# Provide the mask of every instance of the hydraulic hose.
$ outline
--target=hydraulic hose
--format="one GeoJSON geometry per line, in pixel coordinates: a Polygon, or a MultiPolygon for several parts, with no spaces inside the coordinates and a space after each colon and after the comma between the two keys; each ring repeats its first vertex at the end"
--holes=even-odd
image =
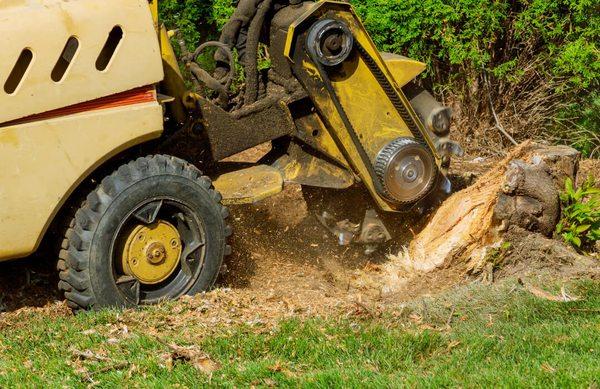
{"type": "Polygon", "coordinates": [[[258,84],[259,80],[258,67],[258,56],[259,42],[266,16],[270,9],[273,3],[273,0],[265,0],[257,7],[259,7],[250,25],[248,33],[248,39],[246,47],[247,52],[245,69],[246,71],[246,89],[244,99],[244,104],[247,105],[254,103],[258,98],[258,84]]]}
{"type": "MultiPolygon", "coordinates": [[[[244,61],[245,49],[246,41],[240,41],[245,33],[249,24],[255,16],[259,6],[263,0],[240,0],[233,14],[228,22],[223,27],[219,41],[227,46],[230,50],[237,46],[240,60],[244,61]]],[[[215,54],[215,59],[217,63],[217,67],[215,71],[217,78],[222,77],[229,70],[224,62],[227,53],[220,49],[215,54]]]]}
{"type": "Polygon", "coordinates": [[[224,79],[218,80],[206,72],[201,76],[199,80],[208,86],[217,84],[224,85],[224,89],[228,89],[235,75],[235,71],[234,60],[233,54],[230,48],[225,44],[221,42],[217,41],[210,41],[202,44],[197,48],[193,54],[192,60],[195,62],[198,57],[206,48],[211,47],[215,47],[219,50],[222,50],[226,58],[229,65],[229,72],[226,74],[224,79]]]}

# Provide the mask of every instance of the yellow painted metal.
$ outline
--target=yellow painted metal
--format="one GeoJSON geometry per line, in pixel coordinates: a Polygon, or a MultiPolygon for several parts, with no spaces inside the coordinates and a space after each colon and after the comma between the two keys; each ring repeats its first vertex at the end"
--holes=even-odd
{"type": "MultiPolygon", "coordinates": [[[[400,137],[413,137],[406,124],[402,119],[400,115],[378,85],[376,80],[364,61],[358,61],[356,69],[349,79],[341,78],[333,81],[333,85],[349,119],[357,132],[367,153],[372,159],[391,141],[400,137]],[[368,88],[356,88],[356,85],[368,85],[368,88]]],[[[344,62],[341,72],[350,71],[351,63],[344,62]]],[[[345,127],[341,132],[344,136],[348,136],[345,127]]]]}
{"type": "Polygon", "coordinates": [[[29,0],[25,1],[0,1],[0,42],[2,46],[2,60],[0,64],[0,77],[9,74],[23,48],[28,47],[33,53],[33,61],[16,91],[10,95],[2,89],[5,79],[0,80],[0,203],[0,261],[27,256],[37,249],[50,223],[72,193],[89,174],[111,158],[134,146],[160,137],[163,129],[163,109],[156,101],[95,110],[18,124],[7,124],[13,120],[116,94],[139,87],[156,84],[163,79],[163,69],[158,41],[152,13],[156,11],[156,2],[149,8],[147,0],[81,0],[75,1],[53,0],[29,0]],[[74,36],[79,40],[78,50],[62,80],[57,83],[49,76],[68,39],[74,36]],[[96,61],[114,26],[122,27],[123,35],[107,68],[100,72],[96,67],[96,61]]]}
{"type": "MultiPolygon", "coordinates": [[[[404,94],[396,82],[394,77],[389,70],[371,38],[361,21],[355,13],[351,5],[344,3],[343,4],[347,9],[338,13],[339,17],[350,25],[355,38],[359,41],[368,53],[374,60],[379,69],[383,72],[389,82],[395,85],[395,91],[415,123],[417,123],[419,131],[429,146],[433,154],[440,160],[432,140],[404,94]]],[[[347,102],[354,109],[363,102],[371,105],[371,109],[364,112],[365,116],[377,117],[382,120],[382,127],[378,130],[383,132],[378,133],[376,129],[368,134],[371,139],[363,139],[366,144],[371,140],[378,139],[386,133],[392,134],[386,126],[395,122],[397,127],[402,127],[402,132],[407,131],[406,123],[399,117],[402,124],[400,125],[394,120],[388,120],[390,116],[395,114],[392,112],[388,112],[388,108],[393,109],[396,115],[399,115],[390,103],[382,106],[379,100],[380,99],[389,101],[386,95],[382,93],[381,88],[376,81],[372,73],[365,67],[365,71],[369,73],[371,77],[370,92],[366,93],[370,95],[377,91],[379,99],[370,99],[364,97],[362,101],[353,100],[357,97],[352,93],[352,82],[344,81],[341,85],[347,95],[347,102]],[[384,118],[380,117],[384,114],[384,118]]],[[[365,63],[361,60],[358,65],[362,67],[365,63]]],[[[360,77],[365,77],[361,72],[357,72],[360,77]]],[[[368,76],[365,81],[369,80],[368,76]]]]}
{"type": "Polygon", "coordinates": [[[0,42],[2,49],[0,67],[0,123],[100,98],[139,87],[157,83],[163,79],[163,70],[158,40],[151,13],[147,0],[81,0],[75,1],[53,0],[29,0],[25,1],[0,1],[0,42]],[[11,94],[6,93],[3,86],[24,48],[29,48],[33,54],[32,62],[15,92],[11,94]],[[58,82],[52,80],[51,75],[59,57],[70,37],[76,37],[79,43],[77,51],[62,80],[58,82]],[[114,26],[121,26],[123,35],[106,69],[101,71],[96,68],[96,61],[114,26]]]}
{"type": "Polygon", "coordinates": [[[154,24],[156,31],[158,31],[159,24],[158,3],[159,0],[147,0],[149,5],[154,24]]]}
{"type": "Polygon", "coordinates": [[[294,120],[297,130],[303,132],[301,138],[313,147],[345,167],[350,168],[350,165],[336,144],[327,128],[318,114],[315,111],[314,113],[298,118],[294,120]]]}
{"type": "Polygon", "coordinates": [[[275,166],[283,172],[285,183],[293,183],[310,186],[338,189],[347,189],[355,183],[354,175],[349,171],[335,165],[323,159],[304,152],[298,148],[281,158],[276,162],[275,166]]]}
{"type": "Polygon", "coordinates": [[[185,93],[188,91],[185,85],[185,82],[180,70],[176,55],[173,49],[168,32],[163,24],[160,29],[159,35],[160,41],[160,46],[165,76],[162,83],[164,92],[171,96],[175,97],[175,100],[169,104],[171,112],[178,123],[182,123],[186,120],[187,116],[183,101],[185,93]]]}
{"type": "Polygon", "coordinates": [[[250,204],[262,200],[279,193],[283,190],[284,179],[282,174],[278,169],[264,165],[260,165],[221,175],[213,183],[215,187],[223,196],[223,203],[227,205],[242,204],[250,204]]]}
{"type": "Polygon", "coordinates": [[[393,76],[398,86],[399,87],[403,87],[423,72],[426,68],[426,64],[400,55],[382,52],[381,55],[390,72],[393,76]]]}
{"type": "MultiPolygon", "coordinates": [[[[323,1],[319,1],[314,3],[311,7],[290,26],[287,37],[284,50],[284,54],[289,60],[293,62],[293,59],[291,55],[292,51],[293,51],[294,41],[296,37],[296,28],[299,26],[321,8],[322,8],[325,3],[323,1]]],[[[328,3],[334,3],[333,1],[328,3]]],[[[340,2],[334,2],[337,3],[342,3],[340,2]]]]}
{"type": "MultiPolygon", "coordinates": [[[[399,137],[414,137],[408,127],[361,56],[353,60],[344,61],[339,70],[329,75],[336,94],[364,149],[371,161],[364,161],[330,95],[324,88],[316,88],[309,92],[321,115],[327,122],[327,128],[339,141],[335,143],[341,148],[349,163],[365,184],[380,207],[387,211],[394,211],[393,207],[378,194],[367,164],[373,164],[378,153],[389,143],[399,137]]],[[[317,20],[324,18],[332,18],[342,21],[349,27],[357,43],[362,46],[394,88],[409,113],[417,124],[423,137],[436,157],[436,152],[432,142],[399,86],[394,76],[389,69],[350,4],[325,0],[317,3],[289,28],[287,48],[285,54],[290,60],[294,60],[294,50],[300,33],[317,20]]],[[[307,77],[317,80],[320,85],[324,82],[318,69],[312,61],[305,56],[301,65],[307,77]]]]}
{"type": "Polygon", "coordinates": [[[150,225],[139,225],[135,227],[128,236],[125,243],[122,254],[122,266],[124,273],[134,277],[144,284],[153,285],[161,283],[171,276],[179,264],[182,252],[182,245],[181,238],[177,229],[167,221],[160,220],[150,225]]]}
{"type": "Polygon", "coordinates": [[[201,100],[202,102],[203,97],[196,93],[191,91],[186,91],[188,92],[185,92],[182,100],[183,102],[184,107],[190,112],[199,110],[199,105],[201,100]]]}
{"type": "Polygon", "coordinates": [[[156,102],[136,105],[88,112],[35,122],[0,128],[0,208],[0,261],[29,255],[37,248],[45,232],[56,214],[73,191],[92,171],[114,156],[138,144],[161,137],[163,117],[161,106],[156,102]]]}

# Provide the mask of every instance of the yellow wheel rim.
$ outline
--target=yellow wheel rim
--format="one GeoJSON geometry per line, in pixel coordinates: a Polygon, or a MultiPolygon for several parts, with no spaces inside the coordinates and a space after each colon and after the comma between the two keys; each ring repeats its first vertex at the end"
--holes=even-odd
{"type": "Polygon", "coordinates": [[[171,224],[165,221],[160,220],[150,225],[139,225],[133,229],[127,238],[123,251],[122,260],[122,265],[124,273],[137,279],[142,283],[151,285],[158,284],[168,279],[176,269],[182,253],[182,244],[180,235],[177,229],[171,224]]]}

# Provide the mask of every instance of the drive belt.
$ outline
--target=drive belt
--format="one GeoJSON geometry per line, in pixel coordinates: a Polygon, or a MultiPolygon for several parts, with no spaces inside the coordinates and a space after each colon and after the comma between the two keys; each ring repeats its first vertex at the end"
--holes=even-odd
{"type": "MultiPolygon", "coordinates": [[[[331,81],[328,74],[323,65],[312,51],[313,50],[307,50],[312,60],[320,74],[326,89],[330,95],[331,99],[347,130],[353,143],[355,146],[363,163],[366,168],[371,179],[378,193],[384,196],[387,191],[377,175],[372,162],[354,127],[349,118],[331,81]]],[[[341,151],[344,152],[343,142],[340,139],[335,131],[331,131],[331,134],[341,151]]],[[[353,159],[346,155],[350,163],[353,159]]]]}
{"type": "Polygon", "coordinates": [[[355,39],[356,46],[358,51],[363,58],[367,66],[388,98],[392,103],[394,107],[408,127],[415,140],[424,146],[430,152],[432,152],[413,116],[409,112],[395,88],[383,72],[374,59],[359,42],[355,39]]]}
{"type": "MultiPolygon", "coordinates": [[[[374,163],[369,156],[345,110],[326,70],[323,65],[312,51],[308,50],[310,56],[320,74],[326,89],[330,95],[335,107],[343,122],[376,189],[383,196],[393,201],[388,194],[388,192],[381,181],[374,167],[374,163]]],[[[408,127],[415,140],[421,144],[431,153],[431,149],[425,140],[414,118],[409,112],[404,104],[395,88],[381,70],[373,58],[355,38],[355,46],[372,74],[392,104],[408,127]]],[[[342,143],[334,130],[331,134],[338,145],[343,151],[342,143]]]]}

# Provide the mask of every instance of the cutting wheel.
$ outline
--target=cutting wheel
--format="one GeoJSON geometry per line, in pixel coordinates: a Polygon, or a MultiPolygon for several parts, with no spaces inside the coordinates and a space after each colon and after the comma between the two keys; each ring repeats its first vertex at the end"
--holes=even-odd
{"type": "Polygon", "coordinates": [[[376,171],[385,188],[384,196],[394,202],[401,204],[412,204],[424,198],[434,186],[437,176],[438,169],[433,156],[428,149],[411,138],[399,138],[387,145],[379,154],[376,161],[376,171]]]}

